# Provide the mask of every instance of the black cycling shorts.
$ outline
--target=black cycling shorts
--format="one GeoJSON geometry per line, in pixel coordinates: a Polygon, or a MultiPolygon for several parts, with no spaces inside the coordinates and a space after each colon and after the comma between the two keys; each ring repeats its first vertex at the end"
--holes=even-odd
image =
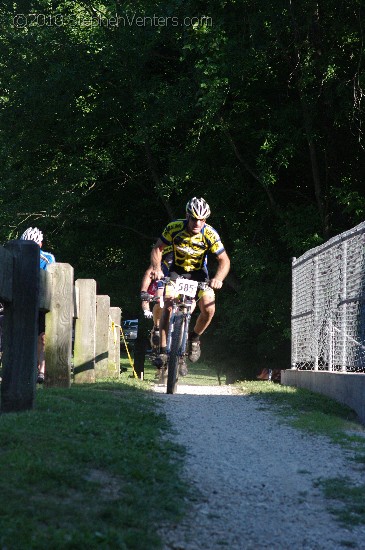
{"type": "Polygon", "coordinates": [[[45,332],[45,312],[39,312],[38,325],[38,335],[45,332]]]}

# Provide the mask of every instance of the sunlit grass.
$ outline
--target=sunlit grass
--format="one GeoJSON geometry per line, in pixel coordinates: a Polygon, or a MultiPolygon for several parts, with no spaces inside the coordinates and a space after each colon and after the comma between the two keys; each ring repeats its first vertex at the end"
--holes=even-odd
{"type": "Polygon", "coordinates": [[[156,407],[155,401],[140,382],[126,377],[124,381],[99,383],[87,385],[74,385],[69,389],[38,389],[35,410],[29,412],[4,414],[0,416],[0,430],[2,474],[0,478],[0,548],[21,550],[40,549],[111,548],[145,550],[162,547],[162,543],[154,527],[166,520],[177,521],[184,508],[184,496],[187,489],[179,473],[184,450],[161,437],[161,433],[168,429],[167,419],[156,407]]]}
{"type": "MultiPolygon", "coordinates": [[[[202,361],[198,361],[197,363],[193,364],[187,361],[188,370],[189,372],[187,376],[179,379],[179,382],[184,384],[199,385],[216,385],[220,383],[225,384],[225,377],[224,375],[219,379],[216,371],[202,361]]],[[[144,367],[144,377],[143,375],[144,382],[150,385],[156,382],[155,373],[156,375],[156,367],[153,366],[147,354],[144,367]]],[[[126,354],[122,354],[121,365],[128,370],[122,376],[133,376],[133,369],[126,354]]]]}

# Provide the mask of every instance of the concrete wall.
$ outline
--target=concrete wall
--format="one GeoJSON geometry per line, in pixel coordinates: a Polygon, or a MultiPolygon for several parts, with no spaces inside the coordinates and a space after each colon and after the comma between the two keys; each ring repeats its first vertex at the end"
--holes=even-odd
{"type": "Polygon", "coordinates": [[[305,388],[314,392],[320,393],[332,398],[341,403],[345,404],[354,410],[358,415],[362,423],[365,424],[365,373],[345,373],[322,371],[312,371],[296,370],[281,370],[281,384],[284,385],[305,388]]]}

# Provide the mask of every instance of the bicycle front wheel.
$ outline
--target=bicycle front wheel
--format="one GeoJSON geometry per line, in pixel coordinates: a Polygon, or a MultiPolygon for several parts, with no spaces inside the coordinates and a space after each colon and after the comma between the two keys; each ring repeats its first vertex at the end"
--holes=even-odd
{"type": "Polygon", "coordinates": [[[185,327],[184,318],[183,314],[178,313],[175,319],[173,332],[171,338],[171,348],[168,363],[167,390],[167,394],[175,394],[178,380],[179,368],[180,351],[184,328],[185,327]]]}

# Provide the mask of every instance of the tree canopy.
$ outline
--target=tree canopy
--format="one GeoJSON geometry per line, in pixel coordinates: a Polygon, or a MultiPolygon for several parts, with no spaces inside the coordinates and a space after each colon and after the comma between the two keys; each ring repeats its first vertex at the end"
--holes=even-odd
{"type": "Polygon", "coordinates": [[[57,260],[74,265],[76,277],[96,278],[100,292],[110,295],[114,305],[120,305],[126,317],[139,311],[139,283],[147,266],[151,247],[168,221],[184,216],[185,203],[193,196],[203,196],[212,208],[211,224],[219,231],[232,262],[232,271],[218,299],[217,314],[207,336],[218,357],[224,341],[239,360],[242,373],[267,362],[289,366],[291,258],[363,220],[365,209],[364,175],[363,92],[365,84],[363,34],[364,13],[361,0],[346,0],[336,5],[328,0],[226,0],[204,1],[194,0],[114,2],[41,0],[35,1],[2,2],[0,9],[0,134],[2,241],[18,237],[27,226],[38,225],[45,234],[44,249],[54,252],[57,260]]]}

